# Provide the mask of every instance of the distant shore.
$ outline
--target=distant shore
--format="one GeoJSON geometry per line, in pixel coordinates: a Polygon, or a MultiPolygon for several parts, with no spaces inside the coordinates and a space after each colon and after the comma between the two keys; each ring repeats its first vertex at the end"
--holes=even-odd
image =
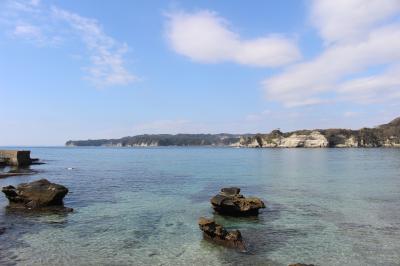
{"type": "Polygon", "coordinates": [[[361,147],[368,148],[387,147],[396,148],[400,148],[400,116],[389,123],[372,128],[363,128],[358,130],[344,129],[326,129],[300,130],[284,133],[278,129],[266,134],[175,134],[177,135],[167,134],[139,135],[117,139],[77,140],[70,140],[65,143],[66,146],[96,146],[119,147],[149,147],[172,146],[214,146],[260,148],[357,148],[361,147]]]}

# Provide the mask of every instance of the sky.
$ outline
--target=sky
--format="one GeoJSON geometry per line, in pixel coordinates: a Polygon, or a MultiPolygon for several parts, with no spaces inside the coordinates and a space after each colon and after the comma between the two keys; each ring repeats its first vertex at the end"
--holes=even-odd
{"type": "Polygon", "coordinates": [[[31,146],[63,145],[67,140],[113,138],[148,133],[265,133],[277,128],[283,131],[317,128],[352,128],[371,127],[386,123],[400,115],[400,0],[318,0],[296,1],[287,0],[224,1],[167,1],[110,1],[0,0],[0,105],[2,112],[0,127],[0,146],[22,145],[31,146]]]}

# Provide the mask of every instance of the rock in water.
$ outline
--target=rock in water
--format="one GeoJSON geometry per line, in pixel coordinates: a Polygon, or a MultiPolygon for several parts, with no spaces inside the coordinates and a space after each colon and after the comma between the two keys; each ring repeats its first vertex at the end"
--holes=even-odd
{"type": "Polygon", "coordinates": [[[8,199],[10,204],[9,207],[22,208],[33,209],[37,209],[53,207],[61,207],[61,209],[67,211],[73,210],[69,208],[64,208],[63,203],[63,199],[68,192],[67,188],[63,186],[58,184],[52,183],[45,179],[41,179],[30,183],[23,183],[17,186],[17,189],[13,186],[7,186],[2,188],[2,192],[5,194],[8,199]]]}
{"type": "Polygon", "coordinates": [[[200,217],[198,223],[200,228],[203,232],[203,237],[206,239],[216,243],[230,248],[234,248],[241,252],[245,252],[246,248],[240,232],[240,230],[228,231],[222,226],[218,224],[213,220],[202,217],[200,217]]]}
{"type": "Polygon", "coordinates": [[[211,203],[215,211],[219,213],[224,214],[236,216],[241,216],[258,215],[259,208],[265,208],[265,204],[261,199],[254,197],[250,197],[246,198],[240,194],[240,188],[234,187],[228,188],[222,188],[220,193],[212,198],[211,199],[211,203]]]}
{"type": "Polygon", "coordinates": [[[230,187],[228,188],[223,188],[221,189],[221,193],[227,195],[235,195],[240,193],[240,188],[236,187],[230,187]]]}

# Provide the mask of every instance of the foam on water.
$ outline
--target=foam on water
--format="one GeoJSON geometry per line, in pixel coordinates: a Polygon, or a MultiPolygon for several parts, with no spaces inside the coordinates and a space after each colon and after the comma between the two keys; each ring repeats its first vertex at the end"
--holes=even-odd
{"type": "Polygon", "coordinates": [[[354,149],[350,150],[328,149],[306,150],[202,148],[152,148],[148,149],[74,148],[32,148],[34,156],[48,160],[47,164],[34,167],[41,171],[35,176],[14,177],[0,180],[0,185],[16,184],[42,178],[66,185],[71,192],[65,199],[66,205],[74,208],[75,212],[64,215],[11,213],[4,210],[7,202],[3,195],[0,199],[0,226],[7,226],[6,233],[0,237],[0,264],[11,265],[234,265],[285,265],[295,262],[303,262],[324,265],[400,265],[400,150],[390,149],[354,149]],[[208,200],[221,186],[240,186],[244,195],[256,195],[266,200],[267,208],[257,217],[242,218],[224,217],[213,213],[208,200]],[[201,216],[212,217],[229,229],[240,229],[249,246],[249,253],[244,254],[220,247],[203,240],[196,221],[201,216]]]}

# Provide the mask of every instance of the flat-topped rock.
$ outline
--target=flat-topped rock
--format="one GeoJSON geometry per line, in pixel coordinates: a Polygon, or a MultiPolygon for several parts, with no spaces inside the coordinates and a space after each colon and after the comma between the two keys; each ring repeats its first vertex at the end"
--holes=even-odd
{"type": "Polygon", "coordinates": [[[237,249],[238,251],[245,252],[246,250],[245,244],[242,238],[242,236],[239,230],[228,231],[222,226],[218,224],[212,219],[205,218],[200,216],[198,223],[200,228],[203,232],[203,237],[208,240],[220,245],[231,248],[237,249]]]}
{"type": "Polygon", "coordinates": [[[7,186],[2,188],[2,192],[5,194],[9,201],[9,207],[14,208],[39,209],[47,208],[60,210],[71,211],[72,209],[64,207],[63,203],[63,199],[68,192],[68,189],[64,186],[58,184],[52,183],[45,179],[41,179],[30,183],[23,183],[19,185],[15,188],[14,186],[7,186]]]}
{"type": "Polygon", "coordinates": [[[215,196],[211,198],[211,202],[212,206],[216,212],[229,215],[236,216],[241,216],[258,215],[259,209],[265,208],[265,204],[261,199],[254,197],[244,197],[240,192],[240,188],[234,187],[228,188],[222,188],[220,193],[215,196]]]}
{"type": "Polygon", "coordinates": [[[220,193],[226,195],[236,195],[240,193],[240,188],[236,187],[231,187],[227,188],[222,188],[220,193]]]}
{"type": "Polygon", "coordinates": [[[32,164],[32,160],[30,156],[30,151],[28,150],[0,150],[0,156],[2,164],[6,165],[21,166],[26,166],[32,164]]]}

